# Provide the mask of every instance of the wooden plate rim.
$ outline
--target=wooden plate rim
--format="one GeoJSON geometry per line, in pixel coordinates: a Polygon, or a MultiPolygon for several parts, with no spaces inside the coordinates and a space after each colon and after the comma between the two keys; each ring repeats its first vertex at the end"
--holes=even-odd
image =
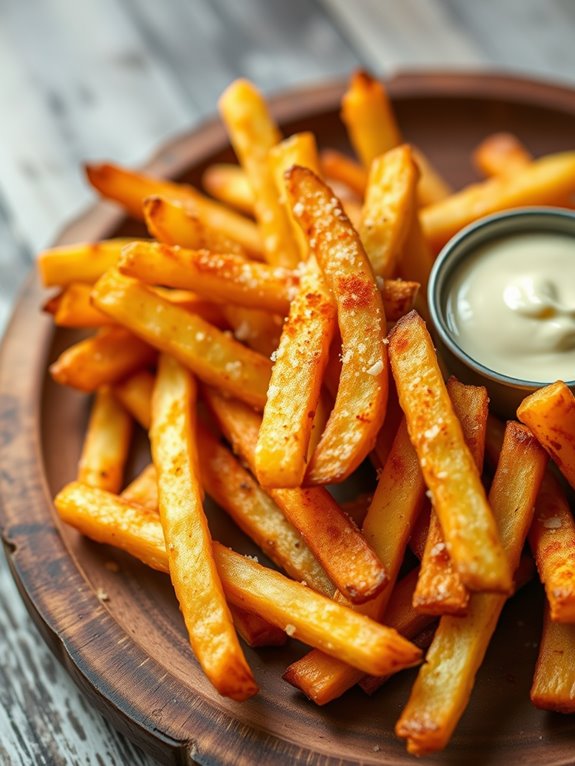
{"type": "MultiPolygon", "coordinates": [[[[0,353],[0,530],[10,569],[26,605],[45,640],[92,703],[124,733],[157,757],[183,763],[229,763],[229,745],[213,735],[219,726],[227,728],[241,745],[235,753],[234,764],[250,764],[256,762],[324,764],[349,763],[244,726],[201,699],[178,728],[165,723],[182,717],[176,701],[162,711],[162,723],[153,716],[153,683],[161,669],[131,638],[123,641],[120,651],[131,660],[134,686],[128,691],[89,665],[82,655],[83,640],[89,640],[104,659],[118,650],[118,641],[127,637],[88,585],[60,536],[44,472],[40,447],[40,406],[47,353],[54,331],[51,321],[39,312],[42,289],[34,272],[25,284],[4,337],[0,353]],[[59,585],[74,586],[77,592],[76,611],[84,620],[81,632],[59,624],[46,599],[49,589],[59,585]],[[48,571],[47,581],[38,582],[34,565],[39,550],[58,564],[48,571]],[[180,736],[182,725],[195,731],[193,741],[180,736]],[[29,346],[19,340],[33,331],[34,342],[29,346]],[[32,521],[53,517],[54,523],[32,521]],[[31,521],[22,522],[26,508],[31,521]]],[[[393,99],[430,98],[493,98],[575,112],[575,90],[554,83],[491,73],[411,72],[399,74],[387,83],[393,99]]],[[[176,177],[201,157],[223,147],[228,142],[219,119],[211,119],[192,131],[165,144],[143,168],[164,177],[176,177]]],[[[272,111],[280,122],[306,117],[336,109],[346,82],[336,82],[291,90],[270,99],[272,111]]],[[[93,231],[95,239],[103,237],[121,222],[124,213],[105,203],[96,204],[66,227],[57,240],[61,245],[78,239],[77,232],[93,231]]],[[[177,680],[167,676],[165,686],[177,689],[177,680]]]]}

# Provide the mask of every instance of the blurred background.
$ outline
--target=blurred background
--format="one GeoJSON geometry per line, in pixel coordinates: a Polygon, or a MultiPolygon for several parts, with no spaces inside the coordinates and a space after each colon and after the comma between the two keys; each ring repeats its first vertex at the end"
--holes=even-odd
{"type": "MultiPolygon", "coordinates": [[[[571,0],[353,0],[81,0],[0,0],[0,335],[19,288],[39,249],[52,242],[63,225],[94,200],[81,172],[82,161],[106,159],[137,166],[167,138],[190,129],[215,111],[217,96],[238,75],[250,78],[267,93],[300,84],[344,77],[360,65],[384,77],[405,70],[502,71],[575,85],[575,3],[571,0]]],[[[112,729],[86,702],[45,647],[24,610],[3,560],[0,569],[0,758],[2,764],[147,764],[153,763],[112,729]]]]}

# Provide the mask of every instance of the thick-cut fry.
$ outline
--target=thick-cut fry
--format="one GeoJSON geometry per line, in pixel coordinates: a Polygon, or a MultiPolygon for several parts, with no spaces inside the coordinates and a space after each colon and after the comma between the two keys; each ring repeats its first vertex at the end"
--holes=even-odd
{"type": "Polygon", "coordinates": [[[382,84],[363,71],[353,73],[347,90],[342,99],[341,117],[346,126],[353,148],[366,169],[370,169],[373,159],[401,143],[401,135],[387,94],[382,84]]]}
{"type": "Polygon", "coordinates": [[[85,328],[100,327],[115,324],[112,320],[93,306],[90,299],[92,286],[86,283],[75,282],[68,285],[55,300],[50,302],[50,308],[54,315],[54,321],[57,326],[76,328],[85,328]]]}
{"type": "Polygon", "coordinates": [[[240,166],[226,163],[214,163],[205,170],[202,176],[202,185],[211,196],[249,215],[253,215],[254,209],[254,196],[250,182],[245,172],[240,166]]]}
{"type": "Polygon", "coordinates": [[[410,147],[403,144],[374,159],[371,165],[359,232],[362,242],[375,274],[384,277],[390,277],[394,275],[403,252],[412,221],[416,213],[416,191],[418,176],[418,170],[413,160],[410,147]]]}
{"type": "Polygon", "coordinates": [[[161,298],[150,289],[134,280],[112,271],[101,278],[94,288],[93,299],[99,308],[155,347],[172,355],[206,382],[218,385],[224,390],[259,408],[264,407],[271,370],[271,364],[269,360],[247,348],[199,317],[161,298]]]}
{"type": "Polygon", "coordinates": [[[66,349],[50,367],[50,373],[57,382],[74,387],[86,392],[92,392],[104,385],[116,383],[139,370],[148,366],[154,362],[157,354],[149,345],[124,328],[118,327],[104,328],[95,335],[66,349]]]}
{"type": "MultiPolygon", "coordinates": [[[[425,487],[416,455],[408,436],[406,424],[402,421],[363,524],[363,532],[384,565],[389,579],[385,590],[376,598],[361,606],[359,611],[379,621],[384,617],[385,609],[400,568],[413,523],[423,502],[425,487]]],[[[296,686],[317,704],[322,705],[338,697],[363,677],[355,669],[320,652],[314,651],[290,666],[284,675],[284,679],[296,686]]]]}
{"type": "Polygon", "coordinates": [[[121,498],[129,502],[138,504],[150,510],[158,511],[158,501],[157,472],[152,462],[121,492],[121,498]]]}
{"type": "Polygon", "coordinates": [[[410,281],[385,279],[383,282],[382,294],[385,314],[387,322],[394,322],[414,308],[420,285],[418,282],[410,281]]]}
{"type": "Polygon", "coordinates": [[[115,385],[113,389],[114,394],[124,407],[132,416],[144,429],[149,430],[151,414],[151,400],[155,379],[153,374],[146,370],[142,370],[120,383],[115,385]]]}
{"type": "Polygon", "coordinates": [[[575,396],[565,383],[560,380],[550,385],[540,389],[524,399],[517,411],[517,418],[529,427],[557,465],[571,486],[575,489],[575,396]]]}
{"type": "Polygon", "coordinates": [[[564,492],[557,479],[549,469],[544,478],[536,503],[534,516],[529,535],[529,543],[537,564],[539,575],[545,589],[550,608],[551,619],[558,622],[575,623],[575,522],[564,492]]]}
{"type": "Polygon", "coordinates": [[[133,243],[123,250],[118,266],[121,273],[138,279],[147,284],[190,290],[213,300],[233,303],[251,308],[257,308],[285,315],[289,310],[290,302],[297,291],[299,280],[294,272],[278,266],[273,267],[266,264],[248,260],[232,253],[216,253],[206,250],[192,250],[155,243],[133,243]]]}
{"type": "Polygon", "coordinates": [[[181,307],[221,329],[227,329],[229,324],[225,318],[222,304],[216,303],[205,298],[189,290],[168,288],[157,286],[152,288],[153,292],[173,304],[181,307]]]}
{"type": "Polygon", "coordinates": [[[342,343],[342,367],[335,404],[319,444],[309,463],[305,481],[311,484],[323,484],[342,481],[350,475],[372,449],[385,416],[388,391],[388,374],[387,351],[385,344],[386,324],[382,299],[367,257],[358,236],[329,188],[309,170],[296,166],[286,174],[288,192],[294,213],[308,239],[311,254],[315,256],[328,286],[337,302],[337,314],[342,343]]]}
{"type": "Polygon", "coordinates": [[[274,646],[283,646],[287,640],[287,635],[284,630],[271,624],[258,615],[249,612],[232,604],[230,610],[235,628],[242,639],[252,648],[274,646]]]}
{"type": "Polygon", "coordinates": [[[421,220],[425,235],[435,252],[439,251],[447,241],[463,227],[484,216],[511,208],[532,205],[553,205],[558,204],[575,192],[575,152],[567,152],[548,156],[535,160],[522,170],[507,178],[494,178],[465,188],[444,200],[421,210],[421,220]]]}
{"type": "Polygon", "coordinates": [[[92,243],[84,243],[59,246],[42,251],[38,256],[38,268],[42,282],[45,287],[56,286],[64,287],[74,283],[81,283],[92,284],[108,270],[116,265],[122,250],[127,245],[135,240],[119,238],[92,243]]]}
{"type": "Polygon", "coordinates": [[[329,181],[334,181],[342,183],[350,189],[361,199],[363,198],[368,180],[368,174],[366,169],[346,155],[338,151],[331,149],[327,149],[320,152],[320,164],[322,175],[326,177],[329,181]]]}
{"type": "MultiPolygon", "coordinates": [[[[453,566],[446,549],[443,533],[436,513],[432,510],[427,540],[421,565],[418,583],[414,595],[413,605],[419,611],[430,614],[465,614],[469,599],[469,592],[465,587],[458,573],[453,566]]],[[[455,414],[461,423],[464,438],[479,472],[482,472],[489,398],[485,387],[467,386],[452,377],[447,386],[455,414]]]]}
{"type": "Polygon", "coordinates": [[[281,140],[281,134],[270,116],[265,101],[257,89],[246,80],[237,80],[226,89],[219,100],[220,113],[229,133],[230,140],[238,158],[248,177],[254,195],[254,210],[261,234],[266,259],[273,264],[295,267],[299,260],[299,254],[288,217],[279,200],[273,176],[268,163],[268,152],[281,140]]]}
{"type": "Polygon", "coordinates": [[[132,419],[115,397],[108,386],[99,389],[94,400],[78,468],[77,480],[86,484],[117,493],[122,486],[124,469],[127,458],[132,432],[132,419]]]}
{"type": "Polygon", "coordinates": [[[399,263],[398,273],[401,278],[408,279],[413,279],[420,283],[422,289],[419,296],[422,303],[426,306],[428,280],[434,261],[434,255],[424,235],[419,218],[419,214],[416,210],[411,219],[409,231],[406,240],[402,257],[399,263]]]}
{"type": "Polygon", "coordinates": [[[475,167],[487,177],[509,177],[524,169],[533,159],[532,155],[514,134],[501,132],[490,135],[480,143],[473,153],[472,157],[475,167]]]}
{"type": "Polygon", "coordinates": [[[214,251],[246,255],[247,251],[240,243],[223,234],[219,229],[212,228],[202,221],[197,212],[184,202],[159,196],[151,196],[143,200],[143,210],[145,221],[149,231],[158,241],[168,245],[179,246],[191,249],[202,249],[214,251]]]}
{"type": "Polygon", "coordinates": [[[381,469],[385,466],[400,424],[403,417],[403,413],[400,406],[394,381],[390,375],[389,386],[389,392],[386,416],[383,424],[378,434],[371,456],[372,461],[377,469],[381,469]]]}
{"type": "Polygon", "coordinates": [[[193,187],[162,180],[110,164],[87,165],[86,170],[88,179],[93,187],[104,197],[120,204],[136,219],[144,219],[143,202],[148,197],[158,196],[183,203],[207,227],[239,243],[251,253],[256,254],[261,252],[262,245],[257,227],[254,222],[222,205],[204,196],[193,187]]]}
{"type": "MultiPolygon", "coordinates": [[[[352,663],[364,671],[384,675],[418,663],[422,653],[395,631],[380,625],[366,617],[315,592],[311,589],[230,550],[214,541],[213,554],[226,596],[235,605],[259,615],[297,639],[330,652],[344,661],[352,663]]],[[[55,499],[55,506],[63,520],[96,541],[111,544],[128,552],[156,569],[167,572],[168,554],[157,514],[104,491],[73,483],[66,486],[55,499]]],[[[202,615],[203,620],[215,619],[212,611],[202,615]]],[[[250,689],[245,682],[241,690],[250,689]]]]}
{"type": "Polygon", "coordinates": [[[546,606],[544,622],[537,663],[530,695],[531,701],[536,707],[561,713],[575,713],[575,664],[573,660],[575,653],[575,624],[561,624],[553,621],[550,615],[548,606],[546,606]]]}
{"type": "Polygon", "coordinates": [[[512,583],[509,568],[475,463],[464,439],[460,423],[455,415],[436,357],[432,341],[423,320],[413,311],[398,321],[389,336],[390,359],[400,403],[405,414],[411,439],[417,452],[426,482],[431,492],[434,507],[439,517],[450,557],[464,584],[470,589],[509,592],[512,583]]]}
{"type": "MultiPolygon", "coordinates": [[[[476,673],[482,661],[506,599],[505,595],[477,593],[470,598],[468,613],[465,617],[442,616],[427,656],[425,665],[421,668],[407,704],[396,726],[397,735],[408,740],[408,752],[419,755],[442,749],[447,743],[467,704],[473,686],[476,673]]],[[[511,420],[507,425],[503,447],[489,497],[500,530],[503,547],[511,570],[516,571],[531,520],[535,501],[547,463],[546,455],[528,429],[511,420]]]]}
{"type": "Polygon", "coordinates": [[[420,174],[417,192],[418,204],[419,207],[424,207],[438,202],[452,194],[452,188],[432,165],[428,158],[421,150],[416,147],[412,147],[412,151],[420,174]]]}
{"type": "MultiPolygon", "coordinates": [[[[334,585],[354,603],[361,603],[375,596],[385,586],[386,578],[384,567],[353,523],[323,487],[307,489],[270,489],[269,494],[292,524],[300,533],[321,564],[334,585]]],[[[253,472],[255,465],[255,454],[261,420],[255,412],[240,402],[225,398],[215,390],[206,388],[204,395],[224,434],[234,449],[247,463],[253,472]]]]}
{"type": "Polygon", "coordinates": [[[277,349],[257,444],[255,459],[255,469],[259,482],[265,487],[300,487],[305,476],[312,426],[320,396],[324,370],[327,363],[336,321],[336,306],[314,258],[311,258],[303,275],[299,293],[293,302],[277,349]]]}
{"type": "Polygon", "coordinates": [[[283,323],[283,317],[265,311],[228,304],[221,306],[223,315],[233,330],[235,338],[259,353],[269,358],[278,347],[283,323]]]}
{"type": "Polygon", "coordinates": [[[157,471],[160,518],[168,554],[170,575],[195,655],[207,676],[221,694],[242,701],[257,692],[257,687],[239,644],[212,554],[212,542],[202,506],[202,492],[198,469],[198,457],[195,442],[195,409],[196,385],[191,375],[173,358],[161,355],[152,402],[152,421],[150,436],[154,464],[157,471]]]}
{"type": "Polygon", "coordinates": [[[422,559],[429,530],[431,511],[431,504],[428,499],[424,504],[424,507],[418,517],[413,529],[412,535],[409,542],[410,549],[416,557],[420,560],[422,559]]]}

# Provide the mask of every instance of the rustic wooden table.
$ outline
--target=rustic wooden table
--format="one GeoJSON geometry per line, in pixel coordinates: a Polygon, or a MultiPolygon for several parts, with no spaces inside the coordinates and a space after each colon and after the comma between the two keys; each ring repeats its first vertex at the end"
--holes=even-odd
{"type": "MultiPolygon", "coordinates": [[[[289,0],[167,0],[161,3],[148,0],[0,0],[0,334],[24,277],[34,262],[34,253],[54,239],[63,224],[93,201],[79,170],[83,160],[107,158],[130,164],[140,163],[163,139],[187,129],[212,112],[219,92],[236,76],[248,76],[268,93],[295,84],[342,76],[359,64],[385,76],[401,69],[491,69],[575,83],[575,4],[569,0],[484,0],[480,4],[459,0],[289,0]]],[[[152,765],[152,760],[121,736],[89,705],[44,645],[24,608],[3,559],[0,564],[0,764],[152,765]]]]}

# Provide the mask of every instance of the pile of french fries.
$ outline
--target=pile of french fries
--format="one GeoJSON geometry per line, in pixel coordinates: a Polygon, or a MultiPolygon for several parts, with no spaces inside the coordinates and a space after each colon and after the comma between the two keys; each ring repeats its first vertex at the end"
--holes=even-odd
{"type": "Polygon", "coordinates": [[[534,159],[513,135],[491,135],[478,147],[473,160],[487,179],[454,193],[419,150],[404,143],[384,86],[364,73],[355,73],[342,100],[342,114],[357,160],[318,145],[310,132],[283,137],[258,90],[248,81],[233,82],[220,99],[220,112],[240,164],[210,166],[204,176],[205,191],[109,165],[89,165],[86,173],[95,190],[147,224],[152,240],[116,240],[54,248],[39,255],[43,285],[60,289],[44,306],[60,327],[92,328],[95,332],[62,353],[50,368],[55,381],[95,395],[76,480],[60,491],[54,503],[63,520],[94,540],[118,547],[171,577],[195,657],[218,692],[240,702],[259,690],[237,636],[252,646],[280,645],[291,636],[310,645],[312,651],[286,669],[285,679],[321,706],[358,684],[370,695],[392,674],[423,662],[423,648],[430,647],[395,731],[416,756],[444,748],[468,702],[478,670],[506,600],[534,575],[533,557],[547,594],[547,610],[531,698],[538,707],[575,713],[575,525],[561,481],[548,466],[548,452],[568,482],[575,487],[575,399],[561,381],[529,397],[506,426],[489,414],[487,390],[443,377],[426,323],[425,287],[436,253],[460,228],[483,215],[523,204],[568,204],[575,191],[575,152],[534,159]],[[278,568],[273,570],[214,541],[202,506],[207,492],[278,568]],[[378,470],[374,492],[343,508],[325,487],[348,480],[368,457],[378,470]],[[124,474],[134,422],[148,431],[153,462],[126,487],[124,474]],[[421,563],[399,579],[408,547],[421,563]],[[528,539],[533,558],[523,551],[528,539]]]}

